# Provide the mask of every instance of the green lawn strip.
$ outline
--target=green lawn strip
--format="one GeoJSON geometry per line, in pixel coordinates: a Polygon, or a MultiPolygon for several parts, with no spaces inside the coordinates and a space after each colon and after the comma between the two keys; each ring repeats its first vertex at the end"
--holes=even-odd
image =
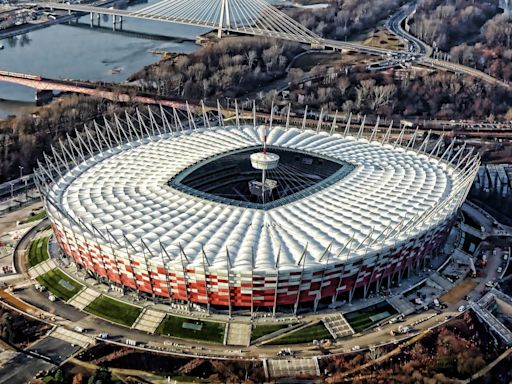
{"type": "Polygon", "coordinates": [[[465,214],[463,215],[465,224],[477,229],[480,230],[481,228],[480,224],[469,215],[465,214]]]}
{"type": "Polygon", "coordinates": [[[61,299],[66,301],[78,293],[83,287],[81,284],[74,280],[58,269],[53,269],[42,275],[36,278],[36,279],[40,284],[45,286],[52,294],[61,299]]]}
{"type": "Polygon", "coordinates": [[[224,339],[225,323],[214,322],[210,321],[203,321],[167,315],[157,329],[156,333],[173,337],[189,339],[194,339],[219,343],[223,343],[224,339]],[[196,330],[182,327],[184,323],[193,324],[201,327],[201,330],[196,330]]]}
{"type": "Polygon", "coordinates": [[[255,340],[259,338],[285,328],[288,328],[289,324],[265,324],[261,325],[256,325],[252,331],[251,336],[251,340],[255,340]]]}
{"type": "Polygon", "coordinates": [[[469,233],[465,233],[464,243],[462,247],[465,252],[470,253],[470,247],[472,243],[475,245],[475,249],[477,248],[481,241],[482,240],[475,236],[469,233]]]}
{"type": "Polygon", "coordinates": [[[43,210],[39,212],[31,216],[30,216],[23,221],[23,223],[27,223],[36,221],[44,219],[46,216],[46,211],[43,210]]]}
{"type": "Polygon", "coordinates": [[[387,311],[391,316],[397,312],[390,305],[386,305],[379,304],[376,308],[371,309],[367,308],[357,311],[345,314],[343,315],[347,321],[356,333],[366,329],[375,324],[383,320],[383,319],[374,322],[369,318],[371,317],[387,311]]]}
{"type": "Polygon", "coordinates": [[[290,344],[310,343],[314,340],[332,339],[332,336],[322,323],[317,324],[313,325],[294,331],[287,335],[278,338],[268,343],[269,345],[290,344]]]}
{"type": "Polygon", "coordinates": [[[114,299],[104,295],[101,295],[88,305],[84,310],[87,312],[97,316],[111,321],[117,323],[131,327],[142,311],[142,308],[137,307],[114,299]]]}
{"type": "Polygon", "coordinates": [[[49,238],[45,237],[46,238],[40,238],[32,241],[29,248],[28,261],[30,267],[32,267],[48,259],[49,259],[48,250],[47,250],[49,238]]]}

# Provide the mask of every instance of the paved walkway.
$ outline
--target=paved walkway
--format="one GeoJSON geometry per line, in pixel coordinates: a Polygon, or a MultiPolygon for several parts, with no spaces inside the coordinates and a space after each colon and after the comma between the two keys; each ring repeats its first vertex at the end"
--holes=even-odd
{"type": "Polygon", "coordinates": [[[69,330],[63,327],[56,327],[49,335],[53,337],[64,341],[69,343],[73,345],[77,345],[83,348],[87,348],[92,345],[95,345],[96,341],[95,338],[85,335],[81,333],[69,330]]]}
{"type": "Polygon", "coordinates": [[[487,237],[481,231],[467,224],[463,223],[461,223],[461,226],[460,226],[463,231],[468,233],[482,240],[483,240],[487,237]]]}
{"type": "Polygon", "coordinates": [[[329,316],[322,319],[323,323],[334,339],[342,338],[348,336],[355,334],[356,333],[341,313],[333,316],[329,316]]]}
{"type": "Polygon", "coordinates": [[[34,279],[58,267],[56,263],[53,259],[49,259],[44,261],[29,269],[28,272],[31,278],[34,279]]]}
{"type": "Polygon", "coordinates": [[[153,334],[164,319],[166,317],[166,313],[161,311],[145,307],[137,319],[132,326],[132,328],[145,332],[153,334]]]}
{"type": "Polygon", "coordinates": [[[97,298],[101,295],[101,293],[93,289],[86,287],[79,292],[67,302],[69,304],[80,310],[84,309],[97,298]]]}
{"type": "Polygon", "coordinates": [[[416,307],[408,300],[402,296],[394,296],[387,300],[390,305],[399,313],[406,315],[408,315],[415,312],[416,311],[416,307]]]}
{"type": "Polygon", "coordinates": [[[265,371],[268,377],[274,378],[285,377],[295,377],[303,375],[313,375],[318,376],[320,373],[317,358],[291,358],[289,359],[269,359],[263,362],[266,368],[265,371]]]}
{"type": "Polygon", "coordinates": [[[226,344],[236,346],[249,346],[251,337],[252,326],[248,323],[230,322],[227,327],[227,333],[226,344]]]}
{"type": "Polygon", "coordinates": [[[443,290],[448,291],[452,288],[453,288],[454,284],[449,281],[437,271],[430,276],[430,280],[431,280],[442,288],[443,290]]]}

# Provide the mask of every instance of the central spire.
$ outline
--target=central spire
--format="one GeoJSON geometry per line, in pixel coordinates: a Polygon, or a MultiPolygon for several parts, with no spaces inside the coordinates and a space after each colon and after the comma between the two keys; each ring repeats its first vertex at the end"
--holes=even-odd
{"type": "Polygon", "coordinates": [[[260,196],[262,204],[271,199],[272,192],[277,186],[277,181],[269,179],[266,179],[266,171],[277,168],[280,157],[274,153],[267,153],[267,135],[265,134],[263,142],[263,151],[251,154],[250,158],[252,167],[262,171],[262,177],[261,181],[253,180],[249,182],[249,188],[252,195],[260,196]]]}

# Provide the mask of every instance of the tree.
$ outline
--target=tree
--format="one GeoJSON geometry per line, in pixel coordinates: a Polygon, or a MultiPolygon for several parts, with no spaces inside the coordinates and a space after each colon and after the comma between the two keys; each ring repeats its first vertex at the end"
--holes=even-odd
{"type": "Polygon", "coordinates": [[[113,384],[112,375],[112,374],[108,368],[104,366],[99,366],[96,371],[94,375],[89,378],[88,383],[89,384],[113,384]]]}

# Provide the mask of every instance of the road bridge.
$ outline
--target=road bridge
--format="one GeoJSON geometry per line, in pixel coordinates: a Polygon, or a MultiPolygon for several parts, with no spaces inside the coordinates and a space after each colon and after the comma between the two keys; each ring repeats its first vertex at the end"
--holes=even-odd
{"type": "Polygon", "coordinates": [[[39,7],[54,10],[91,14],[91,26],[95,14],[105,14],[113,17],[114,29],[116,23],[122,22],[122,18],[127,17],[203,27],[218,31],[219,38],[226,33],[232,33],[274,38],[297,42],[317,47],[343,51],[351,50],[374,55],[386,55],[395,54],[399,52],[381,48],[368,46],[362,44],[325,39],[319,36],[268,3],[264,0],[165,0],[136,11],[101,7],[92,5],[57,3],[33,3],[39,7]]]}
{"type": "Polygon", "coordinates": [[[467,74],[478,78],[489,83],[510,88],[509,84],[494,78],[478,70],[457,64],[435,59],[428,57],[431,53],[431,47],[402,29],[402,21],[414,11],[414,4],[410,4],[400,9],[387,23],[388,29],[409,42],[414,49],[413,53],[368,46],[362,44],[326,39],[319,36],[268,3],[264,0],[163,0],[156,3],[135,11],[101,7],[92,5],[57,3],[35,3],[36,6],[53,10],[63,10],[69,12],[90,13],[92,26],[94,14],[106,14],[112,16],[114,30],[117,23],[122,23],[122,18],[127,17],[203,27],[217,30],[219,38],[230,32],[249,35],[274,38],[308,44],[313,47],[326,48],[342,51],[355,51],[367,54],[391,57],[397,61],[409,59],[413,62],[441,70],[467,74]]]}

